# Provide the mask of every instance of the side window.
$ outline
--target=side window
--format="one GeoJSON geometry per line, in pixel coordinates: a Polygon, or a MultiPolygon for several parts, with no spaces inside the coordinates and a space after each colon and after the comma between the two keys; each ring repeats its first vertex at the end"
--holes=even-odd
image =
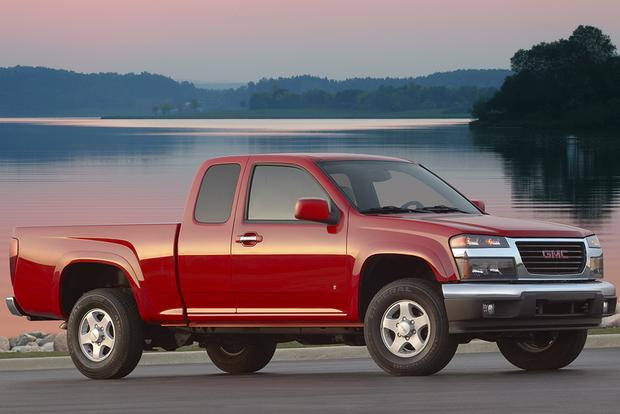
{"type": "Polygon", "coordinates": [[[297,200],[301,198],[320,198],[330,200],[324,190],[310,174],[299,168],[287,166],[278,166],[260,165],[255,167],[252,178],[247,215],[247,220],[297,220],[294,216],[294,210],[297,200]]]}
{"type": "Polygon", "coordinates": [[[196,221],[203,223],[225,223],[230,217],[235,192],[240,172],[240,164],[221,164],[212,166],[206,171],[202,181],[197,200],[194,214],[196,221]]]}

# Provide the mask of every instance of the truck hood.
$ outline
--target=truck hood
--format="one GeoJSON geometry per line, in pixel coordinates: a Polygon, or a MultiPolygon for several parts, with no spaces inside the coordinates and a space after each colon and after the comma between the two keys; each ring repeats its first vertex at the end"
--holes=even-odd
{"type": "Polygon", "coordinates": [[[493,235],[509,237],[546,237],[569,238],[582,238],[593,234],[591,231],[567,225],[534,220],[524,220],[520,219],[499,217],[490,215],[475,215],[455,213],[456,214],[430,214],[422,216],[418,214],[414,215],[403,215],[398,217],[404,219],[431,223],[451,228],[457,234],[465,233],[493,235]]]}

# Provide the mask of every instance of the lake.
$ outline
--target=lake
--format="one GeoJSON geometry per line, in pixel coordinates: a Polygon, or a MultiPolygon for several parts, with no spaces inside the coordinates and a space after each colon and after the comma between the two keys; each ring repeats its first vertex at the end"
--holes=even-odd
{"type": "MultiPolygon", "coordinates": [[[[490,214],[547,220],[588,228],[598,234],[606,252],[606,279],[620,283],[620,256],[614,256],[620,245],[620,136],[612,134],[585,135],[508,129],[478,131],[469,129],[466,120],[112,120],[87,119],[0,119],[0,247],[0,296],[12,294],[8,272],[8,241],[13,227],[23,225],[93,224],[179,221],[195,171],[204,159],[225,154],[275,152],[340,152],[391,155],[418,161],[443,177],[471,198],[484,200],[490,214]]],[[[24,319],[12,317],[3,304],[0,308],[0,335],[11,335],[28,330],[56,331],[59,322],[26,323],[24,319]]]]}

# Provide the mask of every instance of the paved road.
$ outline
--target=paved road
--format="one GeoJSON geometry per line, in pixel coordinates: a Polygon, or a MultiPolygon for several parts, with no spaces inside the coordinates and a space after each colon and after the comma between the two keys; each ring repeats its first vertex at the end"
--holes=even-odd
{"type": "Polygon", "coordinates": [[[370,413],[427,412],[484,413],[508,412],[620,413],[620,348],[586,350],[569,369],[548,373],[528,373],[513,369],[498,353],[458,354],[448,367],[438,375],[422,378],[400,378],[387,376],[368,359],[353,359],[333,361],[274,362],[259,374],[244,376],[221,375],[212,364],[195,365],[141,366],[124,380],[108,381],[89,381],[72,369],[15,372],[0,372],[0,413],[27,412],[81,412],[96,413],[103,412],[126,413],[142,412],[247,413],[276,412],[280,414],[297,413],[370,413]]]}

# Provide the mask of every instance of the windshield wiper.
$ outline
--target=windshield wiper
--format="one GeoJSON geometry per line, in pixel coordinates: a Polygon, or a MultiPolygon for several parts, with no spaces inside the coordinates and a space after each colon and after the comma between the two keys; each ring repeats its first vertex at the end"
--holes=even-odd
{"type": "Polygon", "coordinates": [[[394,206],[388,205],[389,206],[384,206],[362,210],[360,212],[364,214],[389,214],[412,213],[447,213],[458,212],[462,213],[469,214],[469,213],[463,210],[456,208],[444,205],[438,205],[426,207],[422,207],[413,209],[394,206]]]}
{"type": "Polygon", "coordinates": [[[436,205],[434,206],[433,206],[418,208],[414,211],[422,211],[436,213],[446,213],[457,212],[469,214],[469,213],[463,210],[456,208],[444,205],[436,205]]]}
{"type": "Polygon", "coordinates": [[[359,211],[364,214],[392,214],[407,213],[416,212],[427,213],[432,212],[418,209],[413,209],[405,208],[394,206],[383,206],[381,207],[371,208],[359,211]]]}

